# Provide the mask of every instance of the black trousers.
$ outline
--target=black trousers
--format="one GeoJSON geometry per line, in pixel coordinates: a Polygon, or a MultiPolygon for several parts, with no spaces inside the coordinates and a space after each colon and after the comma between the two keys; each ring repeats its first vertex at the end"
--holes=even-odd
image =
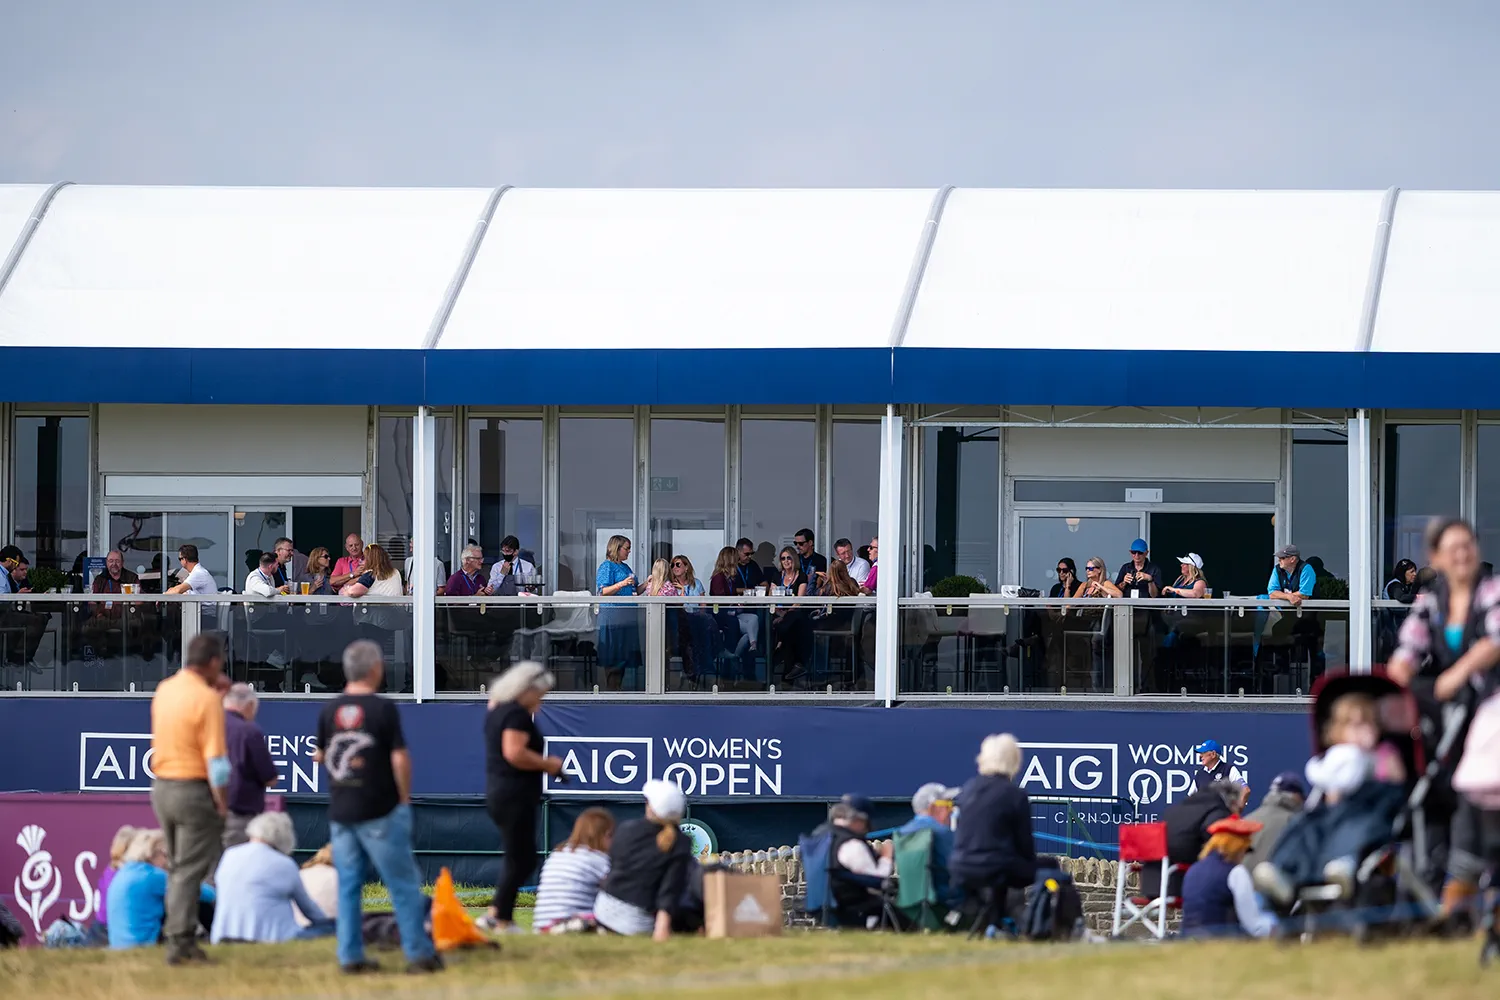
{"type": "Polygon", "coordinates": [[[503,852],[500,871],[492,904],[497,912],[497,920],[512,922],[518,893],[535,870],[538,857],[536,846],[536,825],[539,802],[530,796],[502,796],[490,795],[486,801],[488,813],[500,832],[503,852]]]}

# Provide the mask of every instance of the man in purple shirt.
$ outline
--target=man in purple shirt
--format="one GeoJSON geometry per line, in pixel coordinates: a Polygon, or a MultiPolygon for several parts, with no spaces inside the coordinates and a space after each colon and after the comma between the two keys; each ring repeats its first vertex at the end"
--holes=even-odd
{"type": "Polygon", "coordinates": [[[446,584],[445,592],[447,596],[490,596],[493,592],[482,572],[483,556],[482,549],[476,545],[469,545],[464,548],[461,555],[461,569],[450,576],[446,584]]]}
{"type": "Polygon", "coordinates": [[[253,687],[244,683],[237,683],[224,695],[226,748],[231,770],[227,793],[228,812],[222,843],[227,848],[248,842],[247,827],[251,819],[265,811],[265,789],[278,783],[279,775],[268,749],[264,733],[254,721],[258,708],[258,697],[253,687]]]}

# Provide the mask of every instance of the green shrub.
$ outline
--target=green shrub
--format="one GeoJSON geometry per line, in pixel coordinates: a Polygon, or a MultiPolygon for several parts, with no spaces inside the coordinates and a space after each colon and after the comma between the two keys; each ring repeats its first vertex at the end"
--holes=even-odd
{"type": "Polygon", "coordinates": [[[965,598],[975,594],[985,594],[989,592],[985,585],[972,576],[962,575],[954,575],[939,581],[933,585],[931,592],[934,597],[949,598],[965,598]]]}
{"type": "Polygon", "coordinates": [[[27,584],[34,593],[66,593],[70,585],[70,576],[65,572],[51,567],[35,567],[28,571],[27,584]]]}
{"type": "Polygon", "coordinates": [[[1321,600],[1349,600],[1349,583],[1343,579],[1330,576],[1319,577],[1316,583],[1314,593],[1314,599],[1321,600]]]}

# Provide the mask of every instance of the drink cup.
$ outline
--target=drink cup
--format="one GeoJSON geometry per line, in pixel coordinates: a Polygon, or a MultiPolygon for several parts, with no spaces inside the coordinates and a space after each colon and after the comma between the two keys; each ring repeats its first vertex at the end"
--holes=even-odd
{"type": "Polygon", "coordinates": [[[300,584],[300,595],[306,596],[310,594],[310,581],[302,581],[300,584]]]}
{"type": "Polygon", "coordinates": [[[130,583],[122,584],[122,593],[129,595],[133,595],[135,592],[135,585],[130,583]]]}

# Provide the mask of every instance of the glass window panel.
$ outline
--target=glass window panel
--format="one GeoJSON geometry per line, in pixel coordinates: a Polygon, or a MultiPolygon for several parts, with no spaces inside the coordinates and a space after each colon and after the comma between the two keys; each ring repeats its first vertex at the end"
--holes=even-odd
{"type": "MultiPolygon", "coordinates": [[[[1348,580],[1348,450],[1346,434],[1330,430],[1308,429],[1294,431],[1291,466],[1291,540],[1296,543],[1306,558],[1322,558],[1325,569],[1336,577],[1348,580]]],[[[1267,558],[1267,575],[1271,562],[1267,558]]]]}
{"type": "MultiPolygon", "coordinates": [[[[409,542],[413,528],[413,416],[381,416],[378,423],[376,511],[375,516],[376,540],[385,548],[399,569],[411,551],[409,542]]],[[[436,555],[444,564],[446,572],[451,572],[453,545],[452,523],[454,464],[454,421],[452,415],[437,415],[435,431],[437,484],[434,522],[436,555]]]]}
{"type": "MultiPolygon", "coordinates": [[[[726,450],[723,420],[652,419],[650,435],[650,512],[652,520],[652,560],[680,554],[690,558],[696,575],[706,586],[718,553],[726,544],[724,515],[726,450]]],[[[651,568],[638,566],[644,572],[651,568]]]]}
{"type": "MultiPolygon", "coordinates": [[[[847,536],[857,547],[868,543],[878,533],[879,499],[880,428],[879,422],[834,421],[832,428],[831,452],[832,482],[829,520],[830,538],[817,540],[817,551],[827,554],[832,550],[834,540],[847,536]]],[[[895,579],[889,574],[881,574],[886,578],[895,579]]]]}
{"type": "Polygon", "coordinates": [[[1477,458],[1476,518],[1483,558],[1493,563],[1500,554],[1500,425],[1480,425],[1478,429],[1477,458]]]}
{"type": "Polygon", "coordinates": [[[1021,586],[1037,589],[1046,597],[1058,581],[1056,570],[1059,558],[1072,557],[1082,578],[1088,558],[1102,558],[1112,581],[1132,542],[1142,535],[1140,517],[1046,516],[1026,516],[1021,519],[1021,586]]]}
{"type": "MultiPolygon", "coordinates": [[[[619,534],[633,540],[634,426],[632,418],[562,417],[559,422],[558,575],[557,590],[593,591],[599,565],[603,562],[609,536],[619,534]]],[[[633,551],[630,564],[642,580],[647,569],[639,564],[645,554],[633,551]]]]}
{"type": "Polygon", "coordinates": [[[800,529],[813,527],[816,517],[816,438],[814,421],[808,420],[746,419],[741,422],[741,476],[739,537],[748,537],[757,547],[757,561],[770,566],[774,550],[791,543],[793,535],[800,529]]]}
{"type": "Polygon", "coordinates": [[[924,470],[923,589],[928,589],[937,581],[955,574],[975,576],[992,588],[998,581],[997,571],[999,519],[999,443],[997,431],[955,427],[929,427],[924,429],[923,458],[924,470]]]}
{"type": "Polygon", "coordinates": [[[32,566],[82,574],[82,558],[87,546],[89,514],[89,418],[85,416],[37,416],[15,418],[14,458],[15,542],[26,554],[32,566]]]}
{"type": "Polygon", "coordinates": [[[244,576],[235,577],[236,562],[230,545],[229,514],[219,511],[201,511],[197,512],[166,512],[163,544],[164,560],[170,578],[178,571],[177,551],[182,544],[192,544],[197,546],[200,564],[212,575],[219,588],[239,590],[244,576]]]}
{"type": "MultiPolygon", "coordinates": [[[[106,548],[121,551],[125,569],[135,573],[139,579],[144,593],[161,593],[163,529],[163,516],[161,512],[128,511],[111,511],[108,515],[108,535],[105,542],[106,548]]],[[[173,557],[166,565],[167,572],[174,572],[178,566],[173,552],[173,557]]]]}
{"type": "Polygon", "coordinates": [[[466,537],[476,539],[485,552],[487,565],[499,558],[501,539],[514,533],[533,563],[538,563],[542,545],[543,426],[541,420],[473,417],[468,420],[467,450],[466,537]]]}
{"type": "Polygon", "coordinates": [[[1460,508],[1461,430],[1458,424],[1410,425],[1386,426],[1385,509],[1385,553],[1388,567],[1403,558],[1410,558],[1420,565],[1426,564],[1421,537],[1428,522],[1432,517],[1457,515],[1460,508]]]}
{"type": "Polygon", "coordinates": [[[260,555],[264,552],[274,552],[276,539],[287,534],[287,517],[285,509],[274,511],[236,510],[234,517],[234,539],[233,552],[238,561],[232,574],[231,586],[238,590],[243,590],[244,583],[251,572],[258,571],[260,555]]]}

